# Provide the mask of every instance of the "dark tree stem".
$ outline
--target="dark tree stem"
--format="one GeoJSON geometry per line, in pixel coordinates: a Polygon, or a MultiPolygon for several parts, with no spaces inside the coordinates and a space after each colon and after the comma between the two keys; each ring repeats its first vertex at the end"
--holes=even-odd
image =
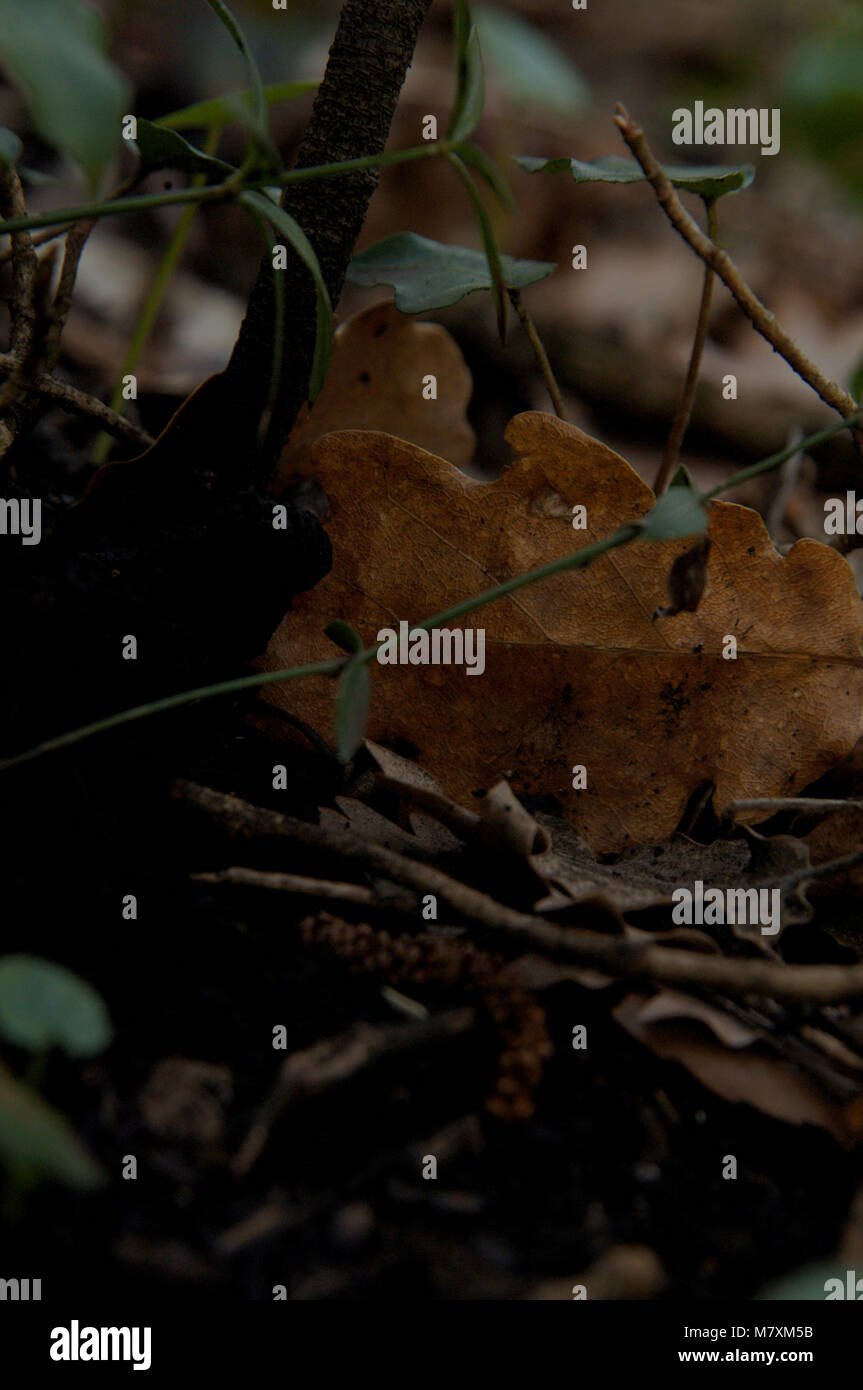
{"type": "MultiPolygon", "coordinates": [[[[308,127],[300,147],[296,168],[382,154],[419,30],[432,0],[346,0],[308,127]]],[[[234,410],[240,413],[243,432],[251,441],[267,397],[273,346],[273,273],[285,275],[285,315],[280,388],[271,415],[257,482],[266,483],[307,395],[315,341],[316,305],[314,288],[303,262],[289,249],[288,269],[274,273],[268,258],[263,261],[226,374],[234,410]]],[[[298,221],[316,250],[333,305],[339,300],[349,262],[379,176],[377,171],[367,171],[328,181],[286,187],[280,205],[298,221]]]]}

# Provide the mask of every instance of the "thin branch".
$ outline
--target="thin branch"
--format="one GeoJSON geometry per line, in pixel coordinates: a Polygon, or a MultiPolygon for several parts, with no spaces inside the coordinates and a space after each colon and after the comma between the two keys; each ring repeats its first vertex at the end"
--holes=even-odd
{"type": "Polygon", "coordinates": [[[725,809],[723,818],[732,819],[737,813],[753,811],[773,814],[784,811],[825,814],[842,810],[846,808],[863,809],[863,800],[803,797],[753,798],[731,801],[725,809]]]}
{"type": "MultiPolygon", "coordinates": [[[[13,292],[10,308],[11,325],[10,334],[10,349],[22,361],[27,359],[35,333],[36,317],[35,301],[38,260],[29,232],[25,230],[12,234],[13,292]]],[[[10,168],[0,175],[0,212],[4,218],[27,217],[27,212],[22,186],[16,170],[10,168]]]]}
{"type": "MultiPolygon", "coordinates": [[[[715,279],[713,269],[706,265],[698,318],[687,374],[660,467],[653,485],[654,492],[658,496],[665,491],[676,468],[680,451],[691,416],[708,329],[715,279]]],[[[718,226],[715,199],[705,199],[708,223],[708,233],[712,241],[716,243],[718,226]]]]}
{"type": "Polygon", "coordinates": [[[277,1081],[260,1107],[230,1166],[234,1176],[244,1176],[254,1164],[265,1146],[274,1123],[289,1104],[300,1097],[317,1096],[369,1070],[385,1059],[448,1040],[472,1029],[476,1021],[474,1009],[463,1007],[442,1012],[411,1022],[385,1025],[359,1022],[342,1034],[325,1039],[287,1057],[282,1064],[277,1081]]]}
{"type": "MultiPolygon", "coordinates": [[[[191,782],[175,782],[172,795],[189,803],[231,835],[242,840],[288,840],[309,849],[322,850],[345,861],[363,865],[424,894],[431,893],[464,918],[519,945],[559,959],[568,960],[614,977],[646,978],[668,985],[722,989],[780,999],[827,1003],[863,995],[863,964],[795,966],[745,958],[728,958],[607,936],[580,928],[553,926],[535,915],[519,912],[427,864],[418,863],[386,847],[363,840],[351,830],[318,826],[252,805],[237,798],[191,782]]],[[[830,866],[822,865],[800,877],[822,876],[857,856],[848,856],[830,866]]]]}
{"type": "MultiPolygon", "coordinates": [[[[97,421],[103,428],[120,439],[129,441],[145,448],[154,442],[147,432],[118,415],[101,401],[54,377],[42,374],[27,382],[28,388],[39,394],[53,399],[64,409],[97,421]]],[[[0,370],[14,372],[19,366],[17,355],[0,352],[0,370]]]]}
{"type": "Polygon", "coordinates": [[[42,373],[50,374],[59,357],[63,330],[70,310],[79,263],[87,240],[95,222],[91,220],[73,224],[66,236],[62,266],[52,306],[51,319],[36,365],[42,373]]]}
{"type": "MultiPolygon", "coordinates": [[[[752,291],[728,255],[707,236],[684,208],[669,180],[655,158],[640,126],[631,119],[623,106],[618,104],[615,120],[623,138],[653,188],[660,205],[674,228],[704,262],[719,276],[756,329],[812,389],[829,405],[846,418],[858,412],[858,404],[851,395],[824,375],[752,291]]],[[[859,443],[861,432],[855,430],[855,437],[859,443]]]]}
{"type": "Polygon", "coordinates": [[[509,296],[529,340],[557,416],[562,420],[566,419],[559,387],[555,377],[546,351],[532,319],[524,305],[520,291],[516,289],[509,289],[509,296]]]}
{"type": "Polygon", "coordinates": [[[406,894],[386,896],[379,892],[359,884],[336,882],[280,872],[274,873],[243,867],[234,867],[221,871],[191,874],[192,881],[217,885],[221,884],[265,889],[278,892],[358,905],[369,908],[387,908],[401,912],[416,913],[417,901],[415,894],[406,894]]]}
{"type": "MultiPolygon", "coordinates": [[[[70,230],[71,224],[67,224],[59,227],[38,233],[32,237],[32,244],[34,248],[44,245],[60,237],[70,230]]],[[[0,253],[0,265],[6,264],[14,258],[15,252],[15,244],[12,244],[0,253]]]]}

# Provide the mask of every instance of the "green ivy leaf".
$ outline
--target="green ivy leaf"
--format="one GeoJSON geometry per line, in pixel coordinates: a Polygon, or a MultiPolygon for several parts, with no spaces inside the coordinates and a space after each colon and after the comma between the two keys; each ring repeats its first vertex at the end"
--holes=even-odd
{"type": "MultiPolygon", "coordinates": [[[[246,125],[253,117],[252,92],[248,89],[195,103],[161,117],[154,123],[158,126],[174,130],[223,127],[237,121],[246,125]]],[[[268,106],[294,100],[316,90],[319,85],[319,80],[300,80],[291,82],[268,85],[264,90],[264,98],[268,106]]]]}
{"type": "Polygon", "coordinates": [[[42,1052],[55,1045],[61,1047],[68,1055],[78,1057],[93,1056],[104,1050],[111,1041],[112,1029],[104,1001],[88,983],[58,964],[25,953],[0,957],[0,1034],[13,1044],[33,1052],[42,1052]]]}
{"type": "Polygon", "coordinates": [[[309,388],[309,401],[314,402],[325,381],[331,355],[333,336],[333,314],[329,295],[315,251],[299,224],[283,209],[263,194],[255,192],[244,192],[239,201],[268,221],[297,252],[309,270],[315,285],[317,297],[317,321],[315,351],[309,388]]]}
{"type": "Polygon", "coordinates": [[[0,126],[0,169],[7,170],[16,164],[22,153],[22,142],[13,132],[5,127],[0,126]]]}
{"type": "Polygon", "coordinates": [[[55,1178],[70,1187],[82,1191],[90,1191],[104,1184],[105,1174],[78,1138],[66,1119],[35,1092],[16,1079],[8,1069],[0,1064],[0,1154],[5,1162],[34,1169],[46,1177],[55,1178]]]}
{"type": "Polygon", "coordinates": [[[206,173],[213,181],[223,181],[226,175],[234,172],[233,166],[194,147],[176,131],[137,117],[137,146],[142,165],[149,170],[168,168],[190,173],[206,173]]]}
{"type": "Polygon", "coordinates": [[[863,357],[861,357],[854,369],[849,382],[849,390],[854,399],[859,402],[863,393],[863,357]]]}
{"type": "Polygon", "coordinates": [[[352,660],[347,663],[339,680],[335,716],[335,729],[337,741],[337,753],[340,761],[348,763],[364,739],[370,699],[370,678],[367,664],[352,660]]]}
{"type": "Polygon", "coordinates": [[[496,8],[481,7],[475,11],[475,20],[484,58],[513,102],[521,106],[539,108],[570,117],[585,109],[589,102],[589,90],[581,75],[557,45],[535,26],[511,12],[496,8]]]}
{"type": "MultiPolygon", "coordinates": [[[[522,156],[516,158],[516,164],[529,173],[569,171],[575,183],[617,183],[626,184],[644,181],[645,175],[636,161],[623,156],[611,155],[585,162],[569,157],[546,158],[522,156]]],[[[707,200],[715,200],[725,195],[737,192],[749,186],[755,175],[755,167],[747,163],[731,166],[671,166],[662,166],[673,187],[698,195],[707,200]]]]}
{"type": "Polygon", "coordinates": [[[73,157],[85,171],[94,188],[118,145],[122,115],[128,111],[131,90],[125,78],[105,55],[105,33],[100,17],[90,5],[71,0],[0,0],[0,60],[9,77],[23,92],[34,128],[48,143],[73,157]]]}
{"type": "Polygon", "coordinates": [[[701,534],[707,529],[708,515],[700,500],[700,495],[691,491],[688,487],[676,486],[661,496],[641,524],[641,535],[645,540],[659,541],[701,534]]]}
{"type": "MultiPolygon", "coordinates": [[[[390,236],[356,256],[349,265],[347,278],[354,283],[370,287],[386,283],[394,288],[396,307],[404,313],[413,314],[448,307],[474,291],[492,289],[492,280],[486,255],[481,251],[443,244],[407,231],[390,236]]],[[[554,263],[519,260],[506,256],[500,256],[503,280],[507,289],[522,288],[546,278],[556,268],[554,263]]]]}

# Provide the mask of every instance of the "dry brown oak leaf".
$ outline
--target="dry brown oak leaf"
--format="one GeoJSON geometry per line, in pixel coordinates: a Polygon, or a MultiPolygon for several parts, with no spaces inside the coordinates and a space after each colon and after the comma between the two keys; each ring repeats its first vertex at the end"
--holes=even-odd
{"type": "MultiPolygon", "coordinates": [[[[376,743],[415,748],[417,758],[454,799],[466,802],[505,775],[518,796],[551,795],[596,852],[663,840],[673,832],[694,789],[713,782],[717,811],[735,799],[793,794],[845,756],[863,732],[863,608],[845,559],[829,547],[805,538],[781,558],[755,511],[717,502],[712,507],[708,589],[697,611],[651,621],[666,598],[666,576],[675,557],[691,542],[636,542],[606,554],[590,566],[528,586],[460,620],[460,625],[486,628],[486,667],[482,676],[469,676],[465,667],[373,665],[368,734],[376,743]],[[573,766],[587,768],[587,789],[573,791],[573,766]],[[737,660],[722,657],[727,635],[737,638],[737,660]]],[[[499,583],[583,547],[644,516],[655,496],[621,457],[574,427],[534,411],[512,419],[506,434],[516,460],[495,482],[473,481],[436,456],[382,433],[347,431],[327,435],[315,447],[316,474],[331,503],[327,525],[334,551],[333,572],[312,591],[299,596],[258,666],[273,670],[337,655],[323,628],[336,617],[352,623],[368,646],[400,620],[419,621],[499,583]],[[589,530],[572,529],[574,505],[586,505],[589,530]]],[[[335,688],[326,677],[268,686],[266,697],[330,736],[335,688]]]]}
{"type": "Polygon", "coordinates": [[[304,407],[280,458],[273,493],[277,496],[296,473],[306,472],[310,450],[318,438],[332,431],[346,429],[382,430],[442,455],[462,468],[470,465],[476,441],[466,415],[473,388],[471,374],[456,342],[443,326],[406,317],[388,300],[352,316],[337,328],[327,380],[312,409],[304,407]],[[429,375],[435,377],[437,398],[430,401],[423,388],[429,375]]]}

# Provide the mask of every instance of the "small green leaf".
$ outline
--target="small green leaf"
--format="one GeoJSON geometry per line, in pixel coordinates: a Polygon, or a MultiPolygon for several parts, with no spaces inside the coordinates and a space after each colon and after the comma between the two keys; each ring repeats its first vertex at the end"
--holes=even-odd
{"type": "Polygon", "coordinates": [[[511,12],[502,9],[483,7],[475,11],[476,26],[488,70],[493,71],[513,102],[521,106],[539,108],[570,117],[585,109],[589,101],[589,91],[583,78],[557,45],[535,26],[511,12]]]}
{"type": "Polygon", "coordinates": [[[504,208],[512,213],[516,206],[510,187],[497,168],[481,148],[471,143],[462,143],[459,149],[459,157],[467,164],[476,169],[497,197],[504,208]]]}
{"type": "Polygon", "coordinates": [[[708,515],[700,500],[700,495],[678,485],[661,496],[641,524],[641,535],[645,540],[659,541],[701,534],[707,529],[708,515]]]}
{"type": "MultiPolygon", "coordinates": [[[[575,183],[619,183],[626,184],[644,181],[645,175],[636,161],[622,156],[611,155],[584,162],[574,158],[560,157],[550,159],[528,156],[517,157],[515,162],[529,173],[569,171],[575,183]]],[[[749,186],[755,175],[755,166],[745,163],[732,166],[662,166],[673,187],[696,194],[707,200],[715,200],[725,195],[737,192],[749,186]]]]}
{"type": "Polygon", "coordinates": [[[92,1056],[104,1050],[111,1041],[112,1031],[107,1009],[99,994],[86,982],[60,965],[34,956],[16,954],[0,958],[0,1034],[15,1045],[37,1053],[57,1045],[69,1055],[78,1057],[92,1056]]]}
{"type": "Polygon", "coordinates": [[[267,106],[259,70],[253,54],[241,27],[224,0],[206,0],[231,36],[245,61],[251,97],[251,106],[253,123],[259,134],[264,140],[268,140],[268,129],[267,106]]]}
{"type": "Polygon", "coordinates": [[[329,295],[315,251],[299,224],[284,210],[264,195],[256,192],[245,192],[240,197],[239,201],[266,219],[286,240],[300,256],[312,276],[317,294],[317,319],[315,352],[309,388],[309,399],[312,403],[319,393],[326,378],[332,348],[333,332],[333,314],[329,295]]]}
{"type": "Polygon", "coordinates": [[[467,138],[473,133],[480,119],[484,103],[484,77],[479,40],[475,27],[471,27],[465,55],[458,62],[458,77],[456,98],[446,137],[456,145],[467,138]]]}
{"type": "MultiPolygon", "coordinates": [[[[486,255],[482,251],[444,244],[409,232],[393,234],[353,258],[348,269],[348,279],[353,283],[370,287],[386,283],[394,288],[396,305],[402,312],[412,314],[448,307],[474,291],[492,289],[492,280],[486,255]]],[[[501,255],[503,281],[507,289],[523,288],[546,278],[556,268],[554,263],[520,260],[501,255]]]]}
{"type": "Polygon", "coordinates": [[[0,126],[0,169],[7,170],[16,164],[22,153],[22,142],[12,131],[5,127],[0,126]]]}
{"type": "Polygon", "coordinates": [[[338,619],[328,624],[324,631],[329,638],[344,651],[350,654],[355,654],[363,650],[362,640],[354,628],[344,620],[338,619]]]}
{"type": "Polygon", "coordinates": [[[158,125],[142,118],[137,118],[137,146],[142,165],[149,170],[168,168],[190,173],[206,173],[214,180],[220,181],[234,171],[233,166],[194,147],[184,137],[173,130],[158,125]]]}
{"type": "Polygon", "coordinates": [[[76,1190],[89,1191],[103,1185],[105,1180],[103,1171],[89,1153],[65,1118],[45,1102],[40,1095],[23,1084],[5,1067],[0,1064],[0,1156],[8,1163],[34,1168],[47,1177],[54,1178],[76,1190]]]}
{"type": "Polygon", "coordinates": [[[863,357],[861,357],[854,369],[849,382],[849,390],[854,399],[859,402],[863,393],[863,357]]]}
{"type": "Polygon", "coordinates": [[[364,738],[370,699],[370,678],[367,664],[355,660],[347,662],[339,681],[335,715],[335,725],[338,758],[347,764],[358,749],[364,738]]]}
{"type": "Polygon", "coordinates": [[[680,487],[684,487],[696,492],[700,491],[699,490],[688,468],[683,464],[679,464],[677,469],[669,484],[669,488],[680,487]]]}
{"type": "MultiPolygon", "coordinates": [[[[253,115],[252,92],[247,89],[241,91],[201,101],[159,118],[154,124],[168,129],[209,128],[222,127],[238,121],[245,124],[253,115]]],[[[264,88],[264,97],[268,106],[296,99],[316,90],[320,80],[301,80],[292,82],[273,84],[264,88]]]]}
{"type": "Polygon", "coordinates": [[[0,0],[0,61],[9,77],[23,92],[34,127],[48,143],[70,155],[82,166],[94,188],[114,152],[120,137],[121,117],[129,110],[130,90],[127,80],[105,56],[105,33],[100,17],[90,5],[73,0],[0,0]]]}

